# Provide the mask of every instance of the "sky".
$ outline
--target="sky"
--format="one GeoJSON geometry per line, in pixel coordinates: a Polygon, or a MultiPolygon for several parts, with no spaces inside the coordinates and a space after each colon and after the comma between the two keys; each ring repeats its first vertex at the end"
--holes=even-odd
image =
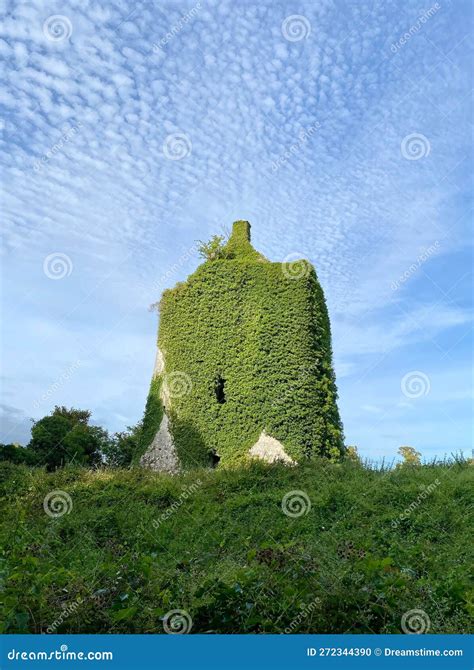
{"type": "Polygon", "coordinates": [[[332,326],[334,361],[346,441],[368,459],[393,459],[401,445],[414,446],[427,460],[457,452],[471,453],[472,378],[472,64],[472,8],[464,0],[369,2],[323,0],[303,2],[203,0],[199,2],[33,1],[3,2],[0,55],[7,66],[5,85],[0,88],[0,147],[2,171],[2,312],[1,441],[27,443],[32,420],[48,414],[56,404],[91,409],[93,422],[117,432],[141,419],[155,358],[157,315],[148,309],[165,288],[185,279],[200,264],[195,241],[226,233],[237,218],[251,221],[253,245],[273,262],[303,256],[313,263],[325,292],[332,326]]]}

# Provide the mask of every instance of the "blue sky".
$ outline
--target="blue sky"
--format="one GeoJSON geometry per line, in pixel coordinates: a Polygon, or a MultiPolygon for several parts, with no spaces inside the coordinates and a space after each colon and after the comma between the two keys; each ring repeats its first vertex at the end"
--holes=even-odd
{"type": "Polygon", "coordinates": [[[186,277],[199,264],[194,241],[228,230],[234,219],[251,220],[253,244],[271,260],[280,261],[291,254],[312,260],[325,290],[332,324],[334,355],[346,441],[370,458],[393,457],[401,444],[415,446],[426,458],[471,448],[472,380],[472,292],[471,111],[472,11],[468,2],[309,2],[202,1],[198,2],[7,2],[0,40],[0,54],[10,67],[0,95],[3,223],[2,256],[2,441],[27,442],[31,423],[60,403],[93,410],[93,420],[115,432],[141,419],[154,361],[157,321],[148,308],[165,288],[186,277]]]}

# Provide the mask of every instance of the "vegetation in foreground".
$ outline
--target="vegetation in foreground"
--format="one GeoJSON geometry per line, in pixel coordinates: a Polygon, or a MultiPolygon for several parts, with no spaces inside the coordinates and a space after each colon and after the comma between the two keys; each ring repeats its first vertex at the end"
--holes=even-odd
{"type": "Polygon", "coordinates": [[[255,464],[236,470],[199,470],[176,478],[139,469],[89,469],[67,466],[52,472],[7,462],[0,463],[1,491],[1,557],[0,561],[2,633],[120,633],[162,633],[170,611],[181,610],[190,633],[401,633],[404,614],[422,609],[424,633],[465,633],[472,629],[473,593],[468,571],[473,559],[468,511],[472,503],[472,465],[465,462],[425,465],[407,465],[386,471],[366,468],[356,461],[333,464],[321,459],[293,468],[255,464]]]}

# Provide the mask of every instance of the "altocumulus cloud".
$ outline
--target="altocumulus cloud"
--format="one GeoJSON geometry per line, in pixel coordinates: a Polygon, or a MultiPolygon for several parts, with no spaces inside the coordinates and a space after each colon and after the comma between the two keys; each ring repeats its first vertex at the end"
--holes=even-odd
{"type": "MultiPolygon", "coordinates": [[[[465,207],[468,155],[463,143],[468,130],[465,111],[469,3],[441,4],[420,30],[411,30],[421,15],[416,1],[374,4],[301,2],[295,12],[284,2],[269,3],[217,1],[148,3],[135,7],[122,2],[72,1],[56,6],[34,1],[7,5],[0,35],[0,53],[10,67],[6,85],[0,93],[4,200],[5,310],[9,315],[3,344],[17,367],[6,369],[4,384],[9,419],[8,439],[15,439],[15,417],[36,416],[33,404],[75,359],[82,363],[51,403],[65,401],[90,407],[114,430],[140,417],[152,362],[156,326],[146,309],[156,298],[156,285],[170,267],[177,268],[169,284],[185,277],[199,261],[185,251],[235,218],[251,219],[256,246],[275,261],[297,252],[314,262],[328,297],[347,437],[372,453],[396,448],[406,437],[394,428],[383,435],[360,434],[357,421],[359,388],[392,388],[382,410],[392,418],[406,357],[410,367],[441,375],[448,362],[461,368],[468,325],[468,287],[463,276],[469,264],[468,250],[461,243],[469,221],[465,207]],[[49,281],[42,271],[44,259],[56,251],[69,257],[75,270],[60,281],[49,281]],[[400,148],[406,137],[424,136],[430,147],[419,160],[405,160],[400,148]],[[391,288],[437,240],[440,248],[394,292],[391,288]],[[170,160],[164,151],[168,138],[181,138],[179,159],[170,160]],[[296,14],[303,34],[287,31],[296,14]],[[400,49],[390,49],[408,31],[411,39],[400,49]],[[45,326],[34,332],[26,330],[30,319],[45,326]],[[134,343],[126,353],[120,343],[134,343]]],[[[420,408],[425,422],[438,411],[436,393],[420,408]]],[[[371,407],[378,398],[364,397],[364,404],[371,407]]]]}

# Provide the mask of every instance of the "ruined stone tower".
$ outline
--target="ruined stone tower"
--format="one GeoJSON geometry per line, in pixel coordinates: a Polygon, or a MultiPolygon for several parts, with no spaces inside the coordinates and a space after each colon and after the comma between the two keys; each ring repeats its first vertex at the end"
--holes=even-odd
{"type": "Polygon", "coordinates": [[[288,263],[271,263],[253,248],[250,241],[250,223],[238,220],[226,245],[216,250],[187,280],[164,292],[161,300],[157,356],[143,423],[141,464],[154,469],[173,472],[198,466],[233,466],[252,458],[293,463],[317,455],[336,460],[343,450],[342,427],[336,402],[337,396],[332,363],[329,319],[322,289],[311,264],[305,260],[288,263]]]}

